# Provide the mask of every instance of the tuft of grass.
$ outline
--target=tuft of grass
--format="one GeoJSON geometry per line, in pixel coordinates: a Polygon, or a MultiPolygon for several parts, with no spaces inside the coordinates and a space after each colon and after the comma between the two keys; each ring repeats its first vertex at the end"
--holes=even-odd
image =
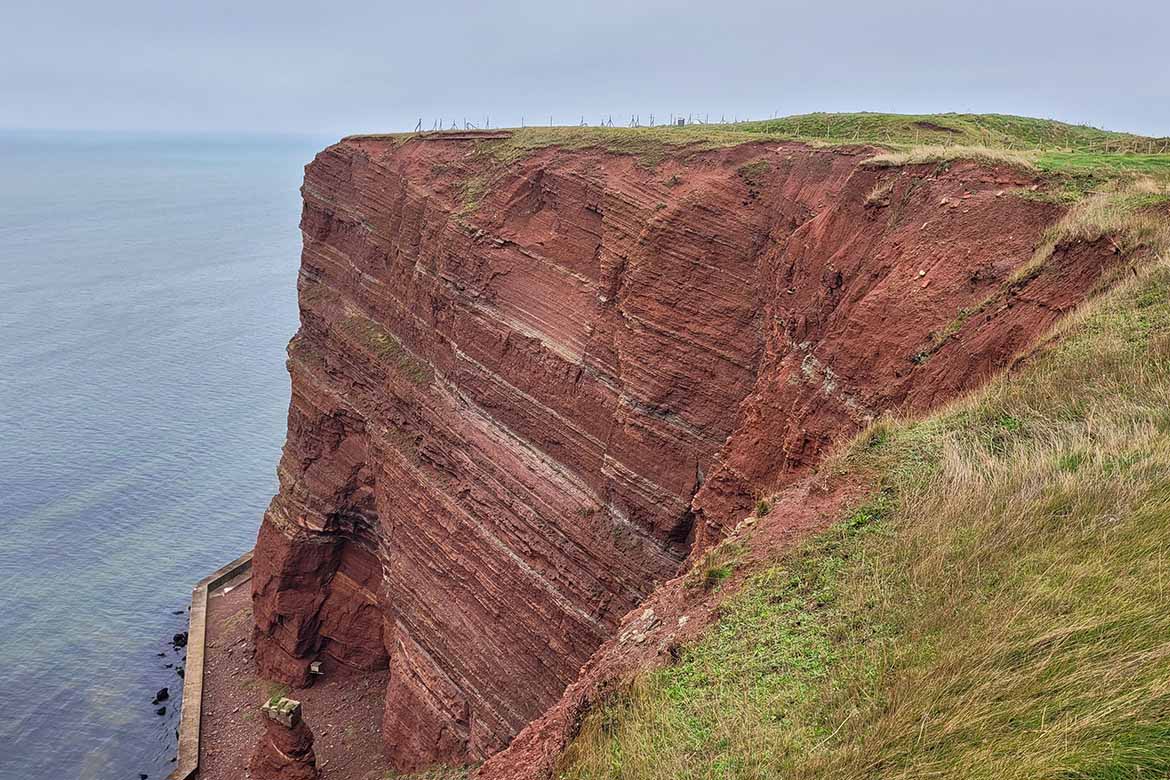
{"type": "Polygon", "coordinates": [[[896,184],[896,179],[891,177],[878,182],[865,198],[864,204],[869,207],[873,207],[887,204],[896,184]]]}
{"type": "Polygon", "coordinates": [[[346,334],[360,342],[383,362],[396,368],[407,380],[416,385],[423,386],[430,384],[434,377],[434,372],[429,363],[412,355],[399,341],[396,337],[379,324],[360,315],[350,315],[341,320],[340,329],[346,334]]]}
{"type": "Polygon", "coordinates": [[[725,540],[706,552],[689,575],[685,583],[687,587],[700,587],[705,591],[714,590],[730,577],[746,550],[743,543],[725,540]]]}
{"type": "Polygon", "coordinates": [[[270,704],[277,700],[288,696],[291,692],[291,688],[286,684],[275,682],[269,682],[267,685],[267,696],[266,701],[270,704]]]}
{"type": "Polygon", "coordinates": [[[755,515],[758,517],[763,517],[769,514],[772,507],[771,503],[766,499],[759,499],[755,506],[755,515]]]}
{"type": "Polygon", "coordinates": [[[463,181],[459,189],[459,197],[462,205],[458,212],[458,216],[466,216],[475,211],[488,191],[488,182],[486,177],[482,175],[473,175],[463,181]]]}
{"type": "Polygon", "coordinates": [[[1058,339],[1017,373],[997,379],[974,395],[922,420],[876,422],[827,466],[875,475],[875,493],[836,524],[756,573],[726,603],[722,617],[671,666],[642,674],[606,705],[588,714],[557,770],[565,779],[838,778],[901,780],[930,777],[996,780],[1165,777],[1170,773],[1170,338],[1170,262],[1165,255],[1058,325],[1058,339]]]}
{"type": "Polygon", "coordinates": [[[1022,200],[1036,202],[1067,206],[1074,204],[1086,195],[1085,191],[1075,186],[1064,186],[1043,189],[1015,188],[1007,190],[1007,194],[1022,200]]]}
{"type": "Polygon", "coordinates": [[[771,168],[770,163],[766,160],[761,159],[746,163],[740,166],[736,169],[737,175],[751,188],[759,188],[764,182],[764,178],[771,168]]]}

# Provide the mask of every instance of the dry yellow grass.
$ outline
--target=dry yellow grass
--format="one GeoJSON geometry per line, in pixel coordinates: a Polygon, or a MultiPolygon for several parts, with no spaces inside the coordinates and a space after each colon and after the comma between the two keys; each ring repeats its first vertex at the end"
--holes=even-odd
{"type": "Polygon", "coordinates": [[[892,167],[917,164],[934,164],[966,159],[992,165],[1000,164],[1031,170],[1035,169],[1036,153],[979,146],[953,145],[915,146],[905,150],[885,152],[866,159],[867,164],[880,167],[892,167]]]}

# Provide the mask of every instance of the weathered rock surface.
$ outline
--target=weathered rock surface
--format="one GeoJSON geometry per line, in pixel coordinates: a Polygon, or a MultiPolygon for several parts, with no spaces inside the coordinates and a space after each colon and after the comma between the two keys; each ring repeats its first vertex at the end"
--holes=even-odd
{"type": "Polygon", "coordinates": [[[865,149],[812,149],[796,144],[753,144],[715,151],[674,153],[651,170],[632,157],[591,150],[544,149],[500,170],[476,141],[352,138],[323,151],[306,170],[300,298],[302,325],[289,347],[292,399],[278,493],[266,514],[253,557],[257,663],[265,676],[305,686],[309,661],[320,657],[335,668],[390,668],[383,729],[387,753],[398,769],[486,759],[553,704],[620,622],[695,550],[721,537],[757,497],[808,472],[832,444],[887,409],[937,406],[1003,367],[1091,288],[1112,255],[1102,247],[1060,248],[1058,262],[1008,284],[1062,209],[1003,193],[1031,182],[1025,173],[968,164],[881,169],[865,166],[865,149]],[[486,179],[490,185],[479,204],[466,202],[486,179]]]}

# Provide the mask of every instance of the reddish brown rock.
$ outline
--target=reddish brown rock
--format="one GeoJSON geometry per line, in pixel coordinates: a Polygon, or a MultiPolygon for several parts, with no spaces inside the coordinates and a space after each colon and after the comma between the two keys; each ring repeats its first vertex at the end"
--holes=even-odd
{"type": "Polygon", "coordinates": [[[313,733],[301,718],[300,703],[283,697],[266,703],[263,708],[265,731],[258,743],[249,765],[251,780],[317,780],[319,774],[313,749],[313,733]]]}
{"type": "Polygon", "coordinates": [[[967,164],[881,169],[863,165],[866,149],[812,149],[796,144],[753,144],[707,152],[679,151],[651,169],[631,157],[590,150],[544,149],[499,170],[473,139],[413,140],[353,138],[324,150],[305,171],[300,331],[289,346],[292,399],[278,493],[266,514],[253,559],[257,662],[263,675],[304,686],[312,659],[342,668],[390,668],[383,727],[387,755],[398,769],[480,760],[498,751],[552,704],[621,621],[692,553],[718,539],[758,496],[807,473],[833,444],[887,409],[932,407],[978,384],[1008,363],[1091,288],[1112,255],[1099,247],[1061,248],[1065,261],[1009,284],[1061,207],[996,194],[1030,182],[1025,173],[967,164]],[[468,210],[466,181],[488,181],[482,202],[468,210]],[[879,185],[889,193],[877,203],[868,197],[879,185]]]}
{"type": "Polygon", "coordinates": [[[679,647],[698,639],[719,616],[724,599],[735,593],[744,580],[775,561],[778,552],[837,520],[844,509],[874,489],[863,476],[851,475],[847,478],[812,476],[802,479],[779,493],[767,517],[745,519],[733,532],[749,540],[729,579],[713,591],[695,585],[702,575],[692,570],[662,584],[643,604],[623,618],[615,634],[598,649],[557,702],[519,734],[504,751],[494,755],[472,775],[477,780],[546,780],[556,776],[558,761],[579,730],[585,715],[638,673],[673,662],[679,647]]]}

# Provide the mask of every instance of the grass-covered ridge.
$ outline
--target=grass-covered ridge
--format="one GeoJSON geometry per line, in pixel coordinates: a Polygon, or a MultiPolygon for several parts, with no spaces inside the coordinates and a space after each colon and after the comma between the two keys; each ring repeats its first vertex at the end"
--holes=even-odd
{"type": "MultiPolygon", "coordinates": [[[[849,113],[814,113],[767,120],[712,124],[668,125],[633,127],[569,126],[512,128],[497,132],[511,137],[484,140],[506,158],[523,151],[555,145],[575,148],[598,146],[633,152],[660,144],[677,146],[693,144],[712,148],[761,139],[792,140],[837,144],[870,144],[894,149],[921,146],[966,146],[983,148],[1075,154],[1162,155],[1170,153],[1170,137],[1155,138],[1038,118],[993,114],[925,114],[921,115],[857,112],[849,113]]],[[[444,134],[427,132],[351,137],[356,138],[391,138],[401,142],[414,137],[438,137],[444,134]]],[[[463,131],[448,131],[453,135],[461,135],[463,131]]]]}
{"type": "Polygon", "coordinates": [[[1059,340],[1017,373],[996,380],[978,394],[926,419],[875,425],[825,469],[875,475],[875,494],[831,529],[749,578],[716,625],[673,666],[645,674],[627,692],[589,715],[559,770],[563,778],[995,778],[1094,778],[1109,779],[1170,777],[1170,271],[1164,238],[1156,241],[1162,257],[1066,322],[1059,340]]]}
{"type": "MultiPolygon", "coordinates": [[[[862,112],[856,113],[815,113],[761,121],[645,127],[528,127],[497,131],[476,141],[478,156],[486,165],[474,185],[474,196],[482,196],[509,166],[543,148],[597,149],[636,157],[642,164],[652,168],[669,156],[709,150],[762,141],[793,141],[814,145],[869,145],[884,149],[870,160],[877,165],[944,163],[957,159],[974,159],[990,164],[1008,164],[1035,171],[1038,176],[1049,178],[1073,200],[1113,182],[1153,181],[1170,189],[1170,137],[1154,138],[1043,119],[993,114],[941,114],[909,115],[862,112]]],[[[351,138],[383,138],[402,144],[416,138],[469,137],[458,130],[435,133],[405,133],[351,138]]],[[[465,214],[473,211],[480,198],[464,196],[465,214]]]]}
{"type": "Polygon", "coordinates": [[[816,113],[755,122],[741,123],[737,126],[750,133],[820,139],[825,141],[897,146],[957,145],[999,149],[1076,151],[1086,153],[1170,153],[1170,138],[1155,139],[1128,133],[1109,131],[1047,119],[995,114],[960,114],[956,113],[917,115],[860,112],[856,113],[816,113]]]}

